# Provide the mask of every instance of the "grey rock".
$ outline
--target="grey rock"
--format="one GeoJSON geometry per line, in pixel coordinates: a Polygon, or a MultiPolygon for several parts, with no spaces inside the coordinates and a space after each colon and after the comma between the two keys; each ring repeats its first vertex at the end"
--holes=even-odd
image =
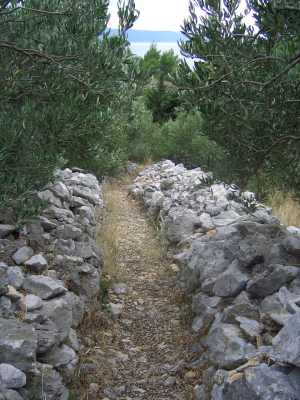
{"type": "Polygon", "coordinates": [[[80,342],[77,335],[76,331],[74,329],[70,329],[69,335],[66,341],[66,344],[71,347],[71,348],[77,352],[79,351],[80,347],[80,342]]]}
{"type": "Polygon", "coordinates": [[[35,295],[29,294],[24,297],[24,305],[26,310],[30,312],[41,308],[43,304],[43,303],[40,297],[39,297],[35,295]]]}
{"type": "Polygon", "coordinates": [[[45,271],[47,269],[48,263],[44,256],[40,254],[36,255],[35,255],[25,262],[25,266],[31,271],[37,273],[41,273],[45,271]]]}
{"type": "Polygon", "coordinates": [[[278,334],[273,340],[275,351],[279,353],[280,360],[293,365],[300,367],[300,311],[288,318],[284,326],[278,334]]]}
{"type": "Polygon", "coordinates": [[[81,298],[78,297],[78,296],[71,292],[66,292],[68,293],[64,296],[64,300],[67,302],[69,310],[71,311],[71,324],[72,328],[76,328],[81,322],[83,318],[85,310],[85,305],[81,298]]]}
{"type": "Polygon", "coordinates": [[[274,265],[270,265],[267,270],[263,273],[257,276],[248,283],[247,287],[247,291],[254,297],[263,298],[274,293],[275,292],[280,289],[280,287],[290,282],[298,276],[300,272],[300,269],[296,267],[290,266],[274,265]]]}
{"type": "Polygon", "coordinates": [[[62,297],[49,300],[44,302],[42,310],[43,314],[55,324],[59,339],[60,342],[64,341],[69,335],[70,329],[73,323],[73,319],[72,306],[70,303],[69,296],[62,296],[62,297]]]}
{"type": "Polygon", "coordinates": [[[284,240],[283,244],[287,251],[289,253],[296,256],[300,256],[300,237],[296,236],[289,236],[284,240]]]}
{"type": "Polygon", "coordinates": [[[65,201],[69,201],[70,199],[70,193],[66,185],[62,182],[58,182],[53,185],[52,185],[48,188],[53,192],[55,196],[65,201]]]}
{"type": "Polygon", "coordinates": [[[249,337],[253,339],[257,338],[262,332],[264,328],[264,326],[260,323],[254,320],[249,319],[244,317],[236,317],[236,321],[238,321],[240,325],[241,330],[249,337]]]}
{"type": "Polygon", "coordinates": [[[40,215],[39,220],[43,228],[46,232],[50,232],[56,228],[57,227],[57,223],[54,222],[43,216],[41,216],[40,215]]]}
{"type": "Polygon", "coordinates": [[[37,351],[38,356],[47,352],[55,346],[60,344],[61,340],[61,336],[60,336],[55,323],[54,322],[50,320],[46,320],[41,323],[36,323],[35,325],[35,329],[37,333],[38,342],[37,351]]]}
{"type": "Polygon", "coordinates": [[[74,215],[72,211],[70,210],[59,208],[52,205],[44,211],[44,215],[49,218],[52,219],[56,220],[62,223],[73,223],[74,219],[74,215]]]}
{"type": "Polygon", "coordinates": [[[59,226],[56,231],[57,237],[67,240],[69,239],[78,240],[82,235],[83,234],[81,229],[73,225],[69,224],[64,224],[66,225],[59,226]]]}
{"type": "Polygon", "coordinates": [[[23,372],[11,365],[2,363],[1,365],[0,363],[0,386],[4,387],[8,389],[18,389],[26,385],[26,376],[23,372]]]}
{"type": "Polygon", "coordinates": [[[18,289],[23,285],[24,279],[24,275],[20,267],[9,267],[7,270],[7,280],[8,284],[18,289]]]}
{"type": "Polygon", "coordinates": [[[243,317],[256,320],[259,320],[260,316],[259,315],[258,307],[254,305],[252,301],[249,298],[247,292],[243,291],[234,301],[230,306],[226,307],[223,311],[222,318],[223,322],[230,323],[236,323],[236,317],[243,317]]]}
{"type": "Polygon", "coordinates": [[[75,196],[80,197],[87,200],[92,204],[95,206],[99,204],[100,202],[100,197],[98,193],[92,190],[88,187],[80,186],[73,186],[72,191],[72,195],[75,196]]]}
{"type": "Polygon", "coordinates": [[[21,369],[23,371],[28,371],[33,370],[36,356],[37,342],[37,335],[33,327],[27,324],[17,320],[0,318],[0,358],[1,362],[11,364],[17,368],[21,369]]]}
{"type": "Polygon", "coordinates": [[[8,318],[13,315],[14,309],[11,301],[8,297],[4,296],[1,296],[0,299],[0,317],[8,318]]]}
{"type": "Polygon", "coordinates": [[[128,290],[128,286],[126,284],[122,283],[116,283],[112,285],[112,288],[115,294],[119,295],[126,294],[128,290]]]}
{"type": "Polygon", "coordinates": [[[47,189],[38,193],[38,197],[42,200],[59,208],[63,206],[62,205],[61,200],[54,195],[50,190],[47,189]]]}
{"type": "Polygon", "coordinates": [[[70,239],[58,239],[56,242],[55,247],[55,251],[57,254],[66,255],[70,255],[68,256],[74,255],[75,251],[75,244],[74,240],[70,239]]]}
{"type": "Polygon", "coordinates": [[[201,316],[197,316],[199,317],[194,318],[192,325],[192,328],[193,332],[198,333],[202,331],[205,326],[203,319],[201,316]]]}
{"type": "Polygon", "coordinates": [[[16,227],[14,225],[10,225],[0,224],[0,239],[6,238],[8,236],[16,231],[16,227]]]}
{"type": "Polygon", "coordinates": [[[53,365],[56,369],[57,368],[65,366],[73,361],[77,359],[77,357],[75,351],[71,348],[65,345],[60,346],[62,347],[55,347],[42,356],[40,357],[40,361],[42,361],[47,364],[53,365]]]}
{"type": "Polygon", "coordinates": [[[61,376],[51,365],[37,363],[37,368],[34,374],[30,378],[27,384],[28,392],[28,397],[26,397],[26,400],[41,400],[41,388],[43,388],[43,397],[48,400],[69,400],[69,393],[67,389],[63,384],[61,376]]]}
{"type": "Polygon", "coordinates": [[[58,296],[66,292],[68,290],[63,286],[63,282],[59,281],[60,280],[55,280],[49,277],[41,275],[33,275],[27,277],[24,281],[23,288],[29,292],[38,296],[43,299],[50,299],[58,296]]]}
{"type": "Polygon", "coordinates": [[[10,389],[4,389],[3,394],[4,397],[1,397],[2,393],[0,391],[0,399],[3,400],[23,400],[23,398],[17,391],[10,389]]]}
{"type": "Polygon", "coordinates": [[[234,368],[246,361],[248,353],[255,350],[254,346],[244,340],[240,329],[234,325],[215,322],[212,326],[207,336],[204,340],[204,345],[208,347],[208,355],[212,364],[222,368],[234,368]]]}
{"type": "Polygon", "coordinates": [[[215,226],[211,217],[210,214],[206,213],[202,213],[199,218],[199,221],[201,225],[201,228],[206,232],[211,230],[215,228],[215,226]]]}
{"type": "Polygon", "coordinates": [[[173,243],[177,243],[181,241],[187,237],[193,234],[196,225],[199,224],[199,219],[197,215],[194,211],[187,209],[181,208],[183,209],[175,209],[170,211],[167,217],[164,222],[164,229],[166,236],[169,241],[173,243]]]}
{"type": "Polygon", "coordinates": [[[31,257],[32,257],[34,253],[33,249],[27,246],[24,246],[19,249],[18,249],[16,253],[14,253],[12,257],[15,262],[19,265],[24,263],[25,262],[31,257]]]}
{"type": "Polygon", "coordinates": [[[300,396],[292,385],[288,375],[283,373],[275,368],[269,367],[265,364],[262,364],[258,366],[246,369],[244,373],[244,377],[230,384],[226,384],[222,395],[221,400],[231,400],[238,399],[253,400],[251,399],[260,400],[299,400],[300,396]]]}
{"type": "Polygon", "coordinates": [[[121,315],[124,307],[123,304],[114,303],[110,303],[109,306],[110,311],[113,319],[117,319],[120,318],[121,315]]]}
{"type": "Polygon", "coordinates": [[[232,297],[236,296],[245,288],[247,283],[249,279],[247,275],[243,273],[239,270],[239,262],[235,259],[226,271],[219,276],[214,285],[213,290],[214,295],[221,297],[232,297]]]}

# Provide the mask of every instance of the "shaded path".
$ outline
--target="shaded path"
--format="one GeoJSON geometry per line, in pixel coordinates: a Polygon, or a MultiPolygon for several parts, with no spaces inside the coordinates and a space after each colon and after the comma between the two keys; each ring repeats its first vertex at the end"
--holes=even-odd
{"type": "Polygon", "coordinates": [[[176,286],[176,268],[163,254],[163,244],[154,228],[147,220],[143,210],[134,200],[128,197],[126,184],[114,184],[106,185],[105,195],[108,208],[100,241],[105,241],[105,256],[106,268],[104,276],[116,283],[109,289],[108,302],[113,304],[112,309],[115,320],[93,315],[84,328],[86,352],[83,357],[84,366],[92,364],[95,370],[86,375],[86,386],[92,382],[96,384],[90,386],[88,399],[128,399],[179,400],[192,399],[192,388],[197,383],[200,371],[188,367],[192,360],[187,360],[187,354],[197,357],[197,349],[193,348],[189,324],[180,317],[187,313],[183,295],[176,286]],[[116,316],[120,310],[122,315],[116,316]]]}

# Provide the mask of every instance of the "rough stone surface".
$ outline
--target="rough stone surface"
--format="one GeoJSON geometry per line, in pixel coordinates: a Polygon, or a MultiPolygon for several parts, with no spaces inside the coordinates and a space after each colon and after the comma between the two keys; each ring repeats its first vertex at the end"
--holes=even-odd
{"type": "Polygon", "coordinates": [[[35,255],[25,262],[25,266],[30,270],[33,272],[37,273],[41,273],[46,270],[48,265],[47,261],[43,255],[39,254],[37,255],[35,255]]]}
{"type": "Polygon", "coordinates": [[[41,275],[33,275],[27,277],[24,282],[23,287],[25,290],[40,297],[42,299],[50,299],[58,296],[66,292],[68,290],[63,286],[63,282],[59,281],[60,280],[55,280],[49,277],[41,275]]]}
{"type": "Polygon", "coordinates": [[[16,264],[20,265],[27,261],[30,257],[32,257],[34,253],[33,249],[27,246],[24,246],[17,250],[17,251],[12,257],[16,264]]]}
{"type": "Polygon", "coordinates": [[[37,336],[34,328],[30,325],[17,320],[0,318],[0,358],[1,362],[10,364],[23,371],[29,371],[33,369],[36,356],[37,340],[37,336]]]}
{"type": "Polygon", "coordinates": [[[13,366],[9,364],[0,364],[0,386],[4,387],[8,389],[18,389],[26,385],[26,375],[21,371],[13,366]]]}

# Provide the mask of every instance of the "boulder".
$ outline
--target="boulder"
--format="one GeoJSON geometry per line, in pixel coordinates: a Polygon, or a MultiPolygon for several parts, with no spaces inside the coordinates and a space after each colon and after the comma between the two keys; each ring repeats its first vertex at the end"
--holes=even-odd
{"type": "Polygon", "coordinates": [[[204,345],[208,347],[208,356],[212,364],[218,367],[228,369],[235,368],[247,360],[247,354],[253,352],[255,349],[253,345],[245,341],[245,340],[241,331],[237,326],[230,324],[226,324],[216,321],[212,326],[207,336],[203,341],[204,345]]]}
{"type": "MultiPolygon", "coordinates": [[[[63,341],[68,337],[71,327],[73,324],[73,319],[72,306],[70,303],[69,296],[63,296],[58,298],[50,300],[44,302],[43,307],[41,311],[45,316],[53,322],[56,328],[59,338],[59,342],[63,341]]],[[[80,312],[80,306],[76,312],[80,312]]]]}
{"type": "Polygon", "coordinates": [[[0,318],[0,359],[2,363],[12,364],[13,366],[26,372],[34,369],[34,364],[36,360],[37,339],[37,335],[33,326],[17,320],[0,318]]]}
{"type": "Polygon", "coordinates": [[[38,193],[38,196],[41,200],[60,208],[62,207],[62,203],[60,199],[55,196],[51,191],[47,189],[38,193]]]}
{"type": "Polygon", "coordinates": [[[20,267],[9,267],[6,274],[7,276],[7,280],[8,284],[18,289],[22,287],[24,280],[24,276],[23,272],[20,267]]]}
{"type": "Polygon", "coordinates": [[[235,297],[245,288],[247,283],[249,279],[247,275],[241,272],[239,268],[239,260],[234,260],[224,273],[219,276],[215,282],[213,289],[214,295],[221,297],[235,297]]]}
{"type": "Polygon", "coordinates": [[[22,246],[24,247],[19,248],[13,255],[12,257],[15,262],[15,263],[19,265],[24,263],[33,256],[34,252],[33,249],[27,246],[22,246]]]}
{"type": "Polygon", "coordinates": [[[276,352],[278,352],[280,360],[286,363],[289,363],[298,367],[300,367],[300,311],[288,318],[283,327],[276,337],[273,340],[273,345],[276,352]]]}
{"type": "Polygon", "coordinates": [[[9,389],[18,389],[25,386],[26,384],[26,375],[20,370],[9,364],[5,364],[4,363],[0,364],[0,387],[3,387],[9,389]]]}
{"type": "Polygon", "coordinates": [[[284,240],[283,244],[287,252],[295,256],[300,256],[300,237],[298,236],[289,236],[284,240]]]}
{"type": "Polygon", "coordinates": [[[29,294],[25,296],[23,302],[24,308],[25,310],[30,312],[41,308],[43,304],[43,303],[40,297],[36,296],[36,295],[29,294]]]}
{"type": "Polygon", "coordinates": [[[44,256],[40,254],[36,255],[35,255],[25,262],[25,266],[31,271],[37,273],[41,273],[45,271],[47,269],[48,263],[44,256]]]}
{"type": "Polygon", "coordinates": [[[291,266],[274,265],[270,265],[267,270],[262,273],[258,275],[247,284],[247,291],[254,297],[263,298],[274,293],[280,289],[280,287],[285,285],[290,282],[298,276],[299,276],[300,270],[299,268],[291,266]]]}
{"type": "Polygon", "coordinates": [[[25,400],[37,400],[41,399],[41,388],[43,388],[43,397],[48,400],[69,400],[69,393],[67,389],[64,385],[62,381],[61,375],[50,365],[45,364],[37,363],[36,367],[36,371],[29,378],[27,384],[28,394],[25,400]]]}
{"type": "Polygon", "coordinates": [[[29,293],[34,294],[42,299],[50,299],[58,296],[65,293],[67,290],[61,281],[53,279],[49,277],[41,275],[28,275],[24,281],[23,288],[29,292],[29,293]]]}

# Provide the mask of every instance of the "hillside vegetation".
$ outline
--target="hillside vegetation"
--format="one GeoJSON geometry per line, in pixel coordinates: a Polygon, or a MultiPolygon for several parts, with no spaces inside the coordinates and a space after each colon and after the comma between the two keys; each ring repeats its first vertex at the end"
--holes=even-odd
{"type": "MultiPolygon", "coordinates": [[[[234,181],[243,187],[253,188],[262,196],[268,196],[276,188],[298,193],[300,185],[299,82],[300,7],[269,0],[247,0],[248,11],[243,12],[240,0],[213,1],[209,0],[190,1],[190,17],[183,21],[181,51],[195,62],[193,68],[178,59],[173,52],[161,53],[153,46],[142,59],[132,55],[129,46],[128,34],[139,14],[133,0],[119,2],[120,27],[117,36],[110,36],[108,28],[108,0],[83,1],[75,0],[36,0],[12,1],[0,0],[0,7],[0,111],[0,206],[11,206],[13,218],[22,218],[25,212],[33,212],[32,193],[50,180],[55,168],[75,165],[92,171],[99,177],[117,172],[128,160],[139,161],[166,158],[212,170],[218,178],[234,181]],[[246,24],[244,18],[247,13],[252,13],[252,25],[246,24]]],[[[0,219],[4,221],[9,214],[5,211],[0,219]]]]}

